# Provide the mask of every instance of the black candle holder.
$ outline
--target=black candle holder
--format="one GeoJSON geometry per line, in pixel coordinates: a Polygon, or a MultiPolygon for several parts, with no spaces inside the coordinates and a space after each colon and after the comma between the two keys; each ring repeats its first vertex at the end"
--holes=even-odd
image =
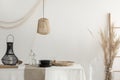
{"type": "Polygon", "coordinates": [[[18,59],[14,53],[13,48],[14,36],[10,34],[10,35],[7,36],[7,49],[5,55],[1,58],[3,59],[1,59],[3,64],[6,65],[16,65],[18,63],[18,59]],[[13,42],[9,42],[8,39],[10,36],[13,38],[13,42]]]}

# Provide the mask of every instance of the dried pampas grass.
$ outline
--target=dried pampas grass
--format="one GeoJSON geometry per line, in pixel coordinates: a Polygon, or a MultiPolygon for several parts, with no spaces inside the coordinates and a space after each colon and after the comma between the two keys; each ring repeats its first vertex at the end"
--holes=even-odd
{"type": "MultiPolygon", "coordinates": [[[[113,63],[114,60],[119,48],[120,44],[120,37],[117,37],[116,33],[114,28],[116,27],[112,24],[111,26],[111,15],[109,12],[108,17],[108,29],[100,30],[99,36],[100,34],[100,40],[97,41],[100,41],[100,44],[102,48],[104,55],[104,59],[105,73],[105,80],[112,80],[112,76],[111,71],[113,63]]],[[[94,37],[91,31],[89,29],[90,34],[94,37]]]]}
{"type": "Polygon", "coordinates": [[[104,58],[105,72],[105,80],[112,80],[112,76],[111,71],[113,63],[114,60],[120,45],[120,37],[117,38],[117,36],[114,29],[114,25],[110,25],[110,14],[108,14],[109,18],[108,16],[109,20],[109,28],[107,32],[106,31],[102,31],[101,29],[100,33],[101,41],[101,46],[103,50],[104,54],[104,58]]]}
{"type": "MultiPolygon", "coordinates": [[[[116,55],[120,45],[120,38],[115,38],[117,37],[114,30],[113,31],[113,27],[109,27],[111,28],[110,34],[111,34],[108,38],[107,34],[106,34],[102,31],[100,31],[101,42],[101,46],[104,52],[105,59],[108,63],[109,61],[107,60],[111,59],[111,61],[113,61],[116,55]]],[[[106,64],[106,63],[105,62],[105,64],[106,64]]],[[[111,65],[111,67],[112,67],[112,66],[111,65]]]]}

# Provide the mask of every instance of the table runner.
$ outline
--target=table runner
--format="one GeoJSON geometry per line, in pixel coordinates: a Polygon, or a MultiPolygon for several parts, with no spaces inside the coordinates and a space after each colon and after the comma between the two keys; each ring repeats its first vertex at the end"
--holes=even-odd
{"type": "Polygon", "coordinates": [[[45,80],[45,68],[39,68],[27,66],[25,69],[24,74],[24,80],[45,80]]]}

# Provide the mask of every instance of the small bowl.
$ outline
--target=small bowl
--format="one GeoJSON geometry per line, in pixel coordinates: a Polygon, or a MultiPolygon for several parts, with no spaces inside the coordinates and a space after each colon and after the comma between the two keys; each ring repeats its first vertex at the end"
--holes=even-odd
{"type": "Polygon", "coordinates": [[[39,64],[44,65],[51,65],[51,60],[39,60],[39,64]]]}

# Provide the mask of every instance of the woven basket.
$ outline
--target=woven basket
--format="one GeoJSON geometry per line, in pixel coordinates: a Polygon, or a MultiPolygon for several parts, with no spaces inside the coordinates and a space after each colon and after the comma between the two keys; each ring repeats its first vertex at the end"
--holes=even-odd
{"type": "Polygon", "coordinates": [[[53,61],[52,64],[54,66],[70,66],[74,64],[74,62],[72,61],[53,61]]]}
{"type": "Polygon", "coordinates": [[[9,65],[4,65],[0,64],[0,68],[18,68],[18,66],[17,66],[13,65],[15,66],[11,65],[13,66],[9,65]]]}

